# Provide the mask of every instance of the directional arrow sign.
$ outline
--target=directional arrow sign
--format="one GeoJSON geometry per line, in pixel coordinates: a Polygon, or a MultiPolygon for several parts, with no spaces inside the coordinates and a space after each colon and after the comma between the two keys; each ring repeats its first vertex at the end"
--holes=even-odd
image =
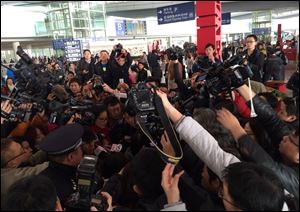
{"type": "Polygon", "coordinates": [[[173,23],[178,22],[191,20],[195,20],[195,3],[193,2],[190,2],[186,3],[174,5],[163,7],[157,8],[157,13],[158,25],[162,24],[173,23]]]}

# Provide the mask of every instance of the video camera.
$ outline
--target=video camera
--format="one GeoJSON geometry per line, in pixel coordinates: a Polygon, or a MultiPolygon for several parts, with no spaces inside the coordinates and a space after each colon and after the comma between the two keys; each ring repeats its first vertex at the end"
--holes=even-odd
{"type": "Polygon", "coordinates": [[[94,89],[97,95],[101,94],[103,91],[103,86],[104,82],[101,76],[94,74],[92,78],[86,83],[88,84],[92,84],[92,89],[94,89]]]}
{"type": "MultiPolygon", "coordinates": [[[[178,163],[182,156],[182,150],[172,125],[169,120],[164,109],[162,102],[160,98],[157,94],[152,92],[145,82],[141,82],[136,85],[136,88],[132,88],[128,95],[128,101],[125,103],[132,106],[136,111],[136,119],[138,124],[140,128],[143,132],[148,138],[151,142],[153,146],[157,148],[162,155],[163,159],[169,162],[174,163],[178,163]],[[176,156],[171,156],[164,153],[161,149],[160,139],[164,132],[165,130],[169,138],[174,149],[176,156]]],[[[153,90],[157,89],[156,87],[152,87],[153,90]]]]}
{"type": "Polygon", "coordinates": [[[183,49],[177,46],[175,47],[171,47],[165,50],[165,54],[166,53],[169,60],[174,60],[172,61],[179,59],[177,60],[182,60],[184,53],[183,49]]]}
{"type": "Polygon", "coordinates": [[[229,91],[242,85],[246,79],[250,78],[254,75],[251,69],[248,65],[243,64],[246,59],[246,55],[237,55],[230,58],[223,63],[225,64],[216,65],[212,66],[212,67],[207,74],[206,78],[205,85],[208,89],[209,93],[210,93],[215,96],[224,91],[229,91]]]}
{"type": "Polygon", "coordinates": [[[78,177],[78,191],[70,196],[66,203],[66,210],[72,210],[79,211],[77,210],[90,211],[90,206],[95,206],[98,211],[105,211],[108,206],[106,201],[101,195],[96,193],[100,188],[98,182],[100,182],[100,178],[96,170],[96,166],[98,158],[92,155],[86,155],[81,161],[77,169],[78,177]]]}
{"type": "Polygon", "coordinates": [[[1,95],[1,100],[10,100],[12,103],[12,110],[9,114],[1,110],[1,116],[7,120],[7,121],[12,122],[19,120],[20,121],[28,121],[35,115],[39,112],[42,112],[44,109],[44,105],[40,103],[34,102],[30,104],[32,104],[31,108],[20,108],[21,104],[25,104],[30,102],[26,96],[21,97],[23,98],[15,99],[7,96],[1,95]]]}
{"type": "Polygon", "coordinates": [[[86,125],[88,126],[93,125],[96,119],[96,115],[92,112],[99,106],[103,106],[100,104],[101,105],[93,104],[95,103],[85,101],[80,104],[77,101],[77,105],[75,104],[71,104],[71,102],[64,104],[56,101],[52,101],[54,102],[49,103],[49,109],[52,113],[50,115],[49,119],[49,123],[51,123],[59,125],[63,125],[67,123],[67,121],[71,119],[71,117],[77,113],[81,114],[81,119],[75,119],[74,121],[82,125],[86,125]],[[66,112],[66,109],[70,110],[66,112]]]}
{"type": "Polygon", "coordinates": [[[186,41],[183,45],[185,56],[187,56],[190,52],[192,55],[196,54],[197,50],[197,48],[196,44],[187,42],[186,41]]]}

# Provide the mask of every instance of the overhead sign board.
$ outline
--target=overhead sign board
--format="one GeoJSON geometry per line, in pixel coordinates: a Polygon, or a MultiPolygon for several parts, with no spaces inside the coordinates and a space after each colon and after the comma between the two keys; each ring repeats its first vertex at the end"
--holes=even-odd
{"type": "Polygon", "coordinates": [[[64,43],[65,49],[65,55],[67,59],[67,61],[74,62],[74,61],[78,61],[82,58],[82,54],[81,41],[79,40],[75,40],[71,41],[67,41],[64,43]]]}
{"type": "Polygon", "coordinates": [[[64,50],[64,43],[68,41],[72,41],[74,39],[72,38],[65,38],[67,39],[62,39],[52,40],[53,48],[55,50],[60,49],[64,50]]]}
{"type": "Polygon", "coordinates": [[[232,24],[231,23],[231,13],[230,12],[228,13],[222,13],[222,25],[232,24]]]}
{"type": "Polygon", "coordinates": [[[254,28],[252,29],[252,33],[256,35],[266,35],[271,34],[271,27],[267,28],[254,28]]]}
{"type": "Polygon", "coordinates": [[[157,13],[158,25],[172,23],[178,22],[191,20],[195,20],[195,6],[194,2],[189,2],[187,3],[179,4],[163,7],[157,8],[157,13]]]}
{"type": "Polygon", "coordinates": [[[116,36],[124,36],[125,34],[125,25],[124,20],[116,20],[115,23],[116,32],[116,36]]]}

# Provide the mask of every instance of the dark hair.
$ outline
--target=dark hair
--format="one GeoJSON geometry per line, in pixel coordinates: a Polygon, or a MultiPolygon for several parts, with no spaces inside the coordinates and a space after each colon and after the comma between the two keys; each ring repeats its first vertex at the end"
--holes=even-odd
{"type": "Polygon", "coordinates": [[[210,47],[214,48],[212,49],[215,50],[215,46],[211,43],[207,43],[209,44],[206,44],[205,49],[209,48],[210,47]]]}
{"type": "Polygon", "coordinates": [[[107,107],[103,104],[104,105],[101,105],[95,108],[94,113],[96,117],[96,118],[102,113],[107,111],[107,107]]]}
{"type": "Polygon", "coordinates": [[[193,114],[193,118],[215,138],[219,145],[223,150],[232,154],[239,158],[241,157],[237,148],[233,137],[230,132],[219,123],[216,118],[216,113],[212,110],[208,108],[200,108],[193,114]]]}
{"type": "Polygon", "coordinates": [[[284,203],[284,189],[282,184],[280,180],[274,172],[268,168],[264,166],[256,164],[244,162],[240,162],[231,164],[223,170],[223,176],[224,182],[226,182],[228,186],[228,191],[232,199],[234,204],[242,210],[257,211],[281,211],[284,203]]]}
{"type": "Polygon", "coordinates": [[[157,86],[160,86],[160,80],[156,78],[152,77],[154,76],[151,76],[147,77],[145,81],[146,83],[149,82],[155,82],[157,86]]]}
{"type": "Polygon", "coordinates": [[[14,183],[10,188],[6,195],[4,203],[4,210],[17,211],[31,211],[35,210],[44,211],[54,211],[56,206],[57,196],[56,188],[52,181],[48,177],[41,175],[35,175],[33,176],[29,176],[22,179],[14,183]]]}
{"type": "Polygon", "coordinates": [[[127,113],[129,116],[134,117],[135,117],[137,113],[135,109],[132,105],[127,105],[124,109],[124,113],[127,113]]]}
{"type": "Polygon", "coordinates": [[[9,148],[12,142],[13,142],[15,141],[11,138],[2,138],[1,141],[1,168],[4,168],[8,160],[7,157],[10,155],[9,148]]]}
{"type": "Polygon", "coordinates": [[[88,143],[92,142],[92,141],[97,139],[97,137],[95,133],[87,126],[84,126],[84,132],[82,137],[82,141],[87,144],[88,143]]]}
{"type": "Polygon", "coordinates": [[[160,156],[157,150],[150,148],[144,148],[133,158],[132,162],[133,176],[134,184],[137,185],[142,194],[143,197],[149,199],[154,199],[163,194],[163,190],[161,186],[161,174],[163,170],[165,165],[160,156]]]}
{"type": "Polygon", "coordinates": [[[286,111],[288,115],[296,115],[298,118],[297,109],[296,103],[294,99],[290,97],[287,97],[283,99],[283,101],[286,106],[286,111]]]}
{"type": "Polygon", "coordinates": [[[110,95],[112,96],[108,96],[104,101],[104,106],[105,104],[106,108],[108,108],[108,106],[114,106],[118,104],[120,104],[120,102],[118,98],[114,96],[110,95]]]}
{"type": "Polygon", "coordinates": [[[124,166],[126,165],[129,160],[122,152],[115,152],[108,155],[107,155],[103,158],[101,158],[101,162],[99,164],[98,168],[100,168],[103,177],[106,178],[106,179],[111,177],[121,171],[124,166]]]}
{"type": "Polygon", "coordinates": [[[74,77],[75,75],[72,71],[68,71],[67,75],[68,74],[72,74],[74,77]]]}
{"type": "Polygon", "coordinates": [[[77,83],[80,87],[81,85],[81,83],[79,79],[77,78],[72,78],[69,83],[70,86],[72,83],[77,83]]]}
{"type": "Polygon", "coordinates": [[[247,36],[246,35],[246,39],[251,37],[254,38],[255,41],[257,41],[257,36],[255,34],[251,34],[247,36]]]}
{"type": "Polygon", "coordinates": [[[278,100],[275,95],[271,92],[262,92],[264,93],[259,93],[258,96],[262,96],[266,98],[267,102],[270,104],[273,109],[276,109],[278,104],[278,100]]]}
{"type": "Polygon", "coordinates": [[[100,53],[105,52],[108,54],[110,53],[106,50],[101,50],[100,53]]]}
{"type": "Polygon", "coordinates": [[[88,49],[85,49],[83,52],[83,54],[88,51],[90,53],[92,52],[88,49]]]}

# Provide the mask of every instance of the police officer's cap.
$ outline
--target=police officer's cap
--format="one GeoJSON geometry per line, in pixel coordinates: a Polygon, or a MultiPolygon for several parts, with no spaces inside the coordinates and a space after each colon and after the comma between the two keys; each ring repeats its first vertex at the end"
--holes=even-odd
{"type": "Polygon", "coordinates": [[[83,128],[80,124],[74,123],[76,124],[69,124],[61,127],[48,134],[43,141],[40,147],[40,149],[46,152],[50,155],[62,155],[71,152],[77,148],[82,144],[83,128]]]}

